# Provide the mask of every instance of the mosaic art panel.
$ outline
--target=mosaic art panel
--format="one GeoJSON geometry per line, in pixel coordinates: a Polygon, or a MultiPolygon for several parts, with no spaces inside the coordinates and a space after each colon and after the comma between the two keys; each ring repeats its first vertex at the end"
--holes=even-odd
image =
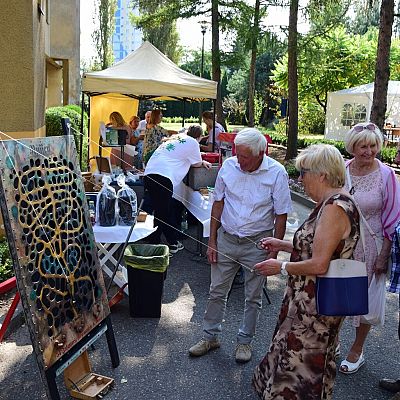
{"type": "Polygon", "coordinates": [[[1,180],[0,201],[8,239],[13,259],[17,282],[35,351],[44,368],[48,368],[110,313],[105,288],[89,216],[80,169],[78,165],[75,146],[70,136],[0,142],[0,162],[1,180]]]}

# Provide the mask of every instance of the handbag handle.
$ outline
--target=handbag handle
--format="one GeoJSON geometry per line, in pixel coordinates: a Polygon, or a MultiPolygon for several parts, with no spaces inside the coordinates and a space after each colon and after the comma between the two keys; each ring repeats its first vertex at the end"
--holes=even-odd
{"type": "MultiPolygon", "coordinates": [[[[361,216],[360,221],[360,230],[359,228],[360,234],[360,239],[362,244],[364,256],[365,258],[365,238],[363,230],[361,225],[362,221],[362,215],[360,210],[356,202],[353,197],[354,196],[345,196],[348,197],[353,202],[360,216],[361,216]]],[[[318,222],[319,219],[323,209],[327,201],[334,196],[339,195],[339,193],[337,193],[327,198],[322,204],[319,210],[316,218],[316,222],[318,222]]]]}
{"type": "MultiPolygon", "coordinates": [[[[378,254],[380,253],[382,245],[381,244],[375,232],[373,231],[368,222],[362,213],[360,208],[353,195],[352,198],[355,204],[356,205],[361,218],[361,222],[365,225],[368,230],[370,234],[374,239],[376,246],[378,254]]],[[[346,177],[350,191],[351,196],[354,188],[352,185],[351,177],[349,172],[349,168],[347,166],[346,169],[346,177]]],[[[361,226],[360,229],[361,231],[361,226]]]]}

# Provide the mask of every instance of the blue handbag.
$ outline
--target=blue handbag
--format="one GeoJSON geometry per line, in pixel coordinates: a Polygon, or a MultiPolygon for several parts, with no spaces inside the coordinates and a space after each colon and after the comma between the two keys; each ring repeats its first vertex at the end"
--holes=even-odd
{"type": "MultiPolygon", "coordinates": [[[[337,259],[331,261],[327,272],[323,275],[318,275],[316,279],[316,306],[318,314],[329,316],[351,316],[364,315],[368,314],[368,276],[365,262],[358,261],[350,259],[337,259]]],[[[364,248],[365,243],[362,224],[363,219],[362,215],[353,198],[352,199],[358,210],[360,217],[360,238],[364,248]]],[[[316,220],[318,220],[323,208],[324,204],[320,209],[316,220]]]]}
{"type": "Polygon", "coordinates": [[[347,259],[337,259],[331,261],[327,273],[316,278],[316,304],[318,314],[330,316],[346,316],[363,315],[368,314],[368,277],[365,263],[359,261],[347,259]]]}

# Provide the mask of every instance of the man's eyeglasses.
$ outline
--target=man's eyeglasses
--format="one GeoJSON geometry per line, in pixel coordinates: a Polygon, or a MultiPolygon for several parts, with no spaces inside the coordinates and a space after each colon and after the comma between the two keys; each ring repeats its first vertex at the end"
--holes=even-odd
{"type": "Polygon", "coordinates": [[[302,169],[304,168],[300,169],[299,174],[300,178],[302,178],[303,179],[306,173],[312,171],[309,169],[302,169]]]}
{"type": "Polygon", "coordinates": [[[376,125],[372,123],[368,123],[367,125],[357,125],[352,128],[352,129],[355,133],[359,133],[363,131],[364,130],[369,130],[374,132],[377,127],[376,125]]]}

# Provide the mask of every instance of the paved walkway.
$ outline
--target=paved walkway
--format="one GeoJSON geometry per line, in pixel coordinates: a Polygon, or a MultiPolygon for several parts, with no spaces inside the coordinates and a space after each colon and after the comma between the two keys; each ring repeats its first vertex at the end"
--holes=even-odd
{"type": "MultiPolygon", "coordinates": [[[[229,299],[221,348],[201,358],[191,359],[186,350],[201,337],[201,322],[206,303],[209,284],[209,266],[203,262],[193,261],[193,255],[185,249],[172,258],[166,281],[161,319],[134,319],[129,317],[129,308],[127,298],[113,308],[113,323],[121,360],[120,367],[112,370],[106,340],[102,337],[90,353],[93,370],[98,373],[113,377],[116,383],[114,389],[104,398],[111,400],[202,399],[229,400],[257,399],[250,384],[254,367],[264,354],[270,342],[277,318],[284,286],[282,277],[269,278],[268,291],[272,304],[263,306],[258,327],[258,334],[254,341],[254,358],[246,365],[237,365],[234,359],[235,339],[243,308],[243,288],[234,288],[229,299]]],[[[378,380],[382,377],[400,377],[399,354],[400,345],[397,339],[397,295],[387,295],[387,322],[384,328],[373,329],[365,348],[366,364],[355,376],[339,375],[336,380],[334,400],[367,400],[390,399],[390,394],[378,388],[378,380]]],[[[21,327],[0,346],[0,399],[44,399],[45,395],[31,347],[27,327],[21,327]]],[[[288,237],[292,236],[298,225],[310,212],[305,207],[295,204],[295,210],[289,219],[288,237]]],[[[353,337],[353,330],[347,321],[341,333],[342,350],[347,350],[353,337]]],[[[69,398],[60,376],[58,385],[62,398],[69,398]]],[[[189,251],[195,251],[196,245],[190,238],[183,242],[189,251]]]]}

